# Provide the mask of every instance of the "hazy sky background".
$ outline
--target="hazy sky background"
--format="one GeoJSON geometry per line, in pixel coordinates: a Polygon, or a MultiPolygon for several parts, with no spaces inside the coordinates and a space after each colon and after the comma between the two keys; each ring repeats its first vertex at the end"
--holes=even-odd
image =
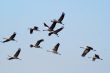
{"type": "MultiPolygon", "coordinates": [[[[0,43],[0,73],[109,73],[110,71],[110,57],[109,59],[110,51],[110,47],[109,49],[110,43],[110,0],[1,0],[0,3],[0,39],[2,42],[3,38],[3,37],[7,37],[13,33],[13,32],[17,32],[16,40],[18,40],[17,44],[16,42],[0,43]],[[41,32],[34,32],[31,36],[29,33],[28,27],[38,26],[40,30],[42,30],[46,29],[43,25],[44,21],[45,22],[49,25],[53,24],[50,21],[53,19],[58,19],[63,11],[64,12],[66,13],[65,17],[63,21],[64,25],[64,30],[62,30],[59,34],[60,37],[53,35],[49,37],[47,32],[39,31],[41,32]],[[78,47],[82,46],[86,46],[87,45],[91,46],[98,51],[94,52],[92,51],[84,58],[82,58],[81,55],[83,51],[84,50],[78,47]],[[8,56],[9,55],[13,55],[19,47],[20,48],[22,49],[21,52],[19,56],[22,60],[13,60],[11,61],[7,60],[8,56]],[[59,42],[61,44],[58,51],[62,54],[61,56],[50,53],[45,50],[47,50],[52,49],[54,45],[59,42]],[[31,48],[28,46],[32,43],[33,44],[38,40],[43,38],[45,41],[40,45],[44,48],[43,49],[31,48]],[[97,60],[94,62],[87,58],[91,56],[92,57],[95,53],[101,55],[99,56],[105,60],[97,60]]],[[[55,29],[59,28],[63,25],[59,25],[55,27],[55,29]]]]}

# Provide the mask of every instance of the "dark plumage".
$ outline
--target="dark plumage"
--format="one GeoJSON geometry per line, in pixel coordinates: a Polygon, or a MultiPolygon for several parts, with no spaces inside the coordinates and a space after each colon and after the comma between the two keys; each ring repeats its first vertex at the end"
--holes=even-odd
{"type": "MultiPolygon", "coordinates": [[[[87,56],[85,55],[91,51],[89,50],[93,50],[93,48],[89,46],[86,46],[86,47],[81,56],[83,57],[87,56]]],[[[82,48],[82,47],[81,46],[81,48],[82,48]]],[[[95,50],[94,49],[94,51],[95,51],[95,50]]]]}
{"type": "Polygon", "coordinates": [[[60,43],[57,43],[52,50],[53,51],[46,50],[49,52],[53,52],[53,53],[61,55],[62,54],[58,53],[58,49],[60,45],[60,43]]]}
{"type": "Polygon", "coordinates": [[[58,23],[62,24],[62,20],[64,19],[65,13],[63,11],[62,14],[58,20],[58,23]]]}
{"type": "Polygon", "coordinates": [[[32,34],[34,30],[35,31],[40,31],[38,27],[36,26],[32,27],[34,28],[29,28],[30,30],[30,34],[32,34]]]}
{"type": "Polygon", "coordinates": [[[9,38],[5,38],[3,39],[7,39],[2,42],[3,43],[11,41],[17,41],[14,39],[16,35],[15,31],[9,38]]]}
{"type": "Polygon", "coordinates": [[[50,27],[45,23],[44,22],[44,26],[48,28],[50,27]]]}
{"type": "Polygon", "coordinates": [[[50,32],[54,30],[55,27],[57,22],[55,20],[50,27],[45,23],[44,22],[44,26],[48,28],[47,30],[42,30],[45,31],[50,31],[50,32]]]}
{"type": "Polygon", "coordinates": [[[14,57],[8,56],[11,57],[7,59],[9,60],[16,59],[22,60],[18,58],[18,57],[20,53],[21,49],[19,48],[13,56],[14,57]]]}
{"type": "Polygon", "coordinates": [[[44,39],[41,39],[37,41],[35,45],[32,45],[31,43],[30,47],[32,48],[33,47],[37,48],[41,48],[40,43],[44,41],[44,39]]]}
{"type": "Polygon", "coordinates": [[[48,36],[51,36],[53,34],[57,35],[59,38],[58,33],[59,32],[64,28],[62,25],[62,27],[49,33],[48,36]]]}
{"type": "Polygon", "coordinates": [[[92,61],[95,61],[97,59],[104,60],[100,58],[99,55],[95,54],[92,59],[92,61]]]}
{"type": "Polygon", "coordinates": [[[52,50],[56,52],[57,52],[60,45],[60,43],[57,43],[52,50]]]}
{"type": "Polygon", "coordinates": [[[50,22],[58,21],[57,22],[57,23],[64,24],[62,22],[64,18],[65,14],[63,11],[62,14],[58,20],[54,20],[50,22]]]}

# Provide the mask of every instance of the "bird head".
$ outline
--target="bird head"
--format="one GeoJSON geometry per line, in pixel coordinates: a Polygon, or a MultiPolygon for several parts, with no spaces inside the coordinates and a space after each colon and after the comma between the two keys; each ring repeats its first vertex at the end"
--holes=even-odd
{"type": "Polygon", "coordinates": [[[30,46],[31,48],[34,47],[32,44],[30,46]]]}

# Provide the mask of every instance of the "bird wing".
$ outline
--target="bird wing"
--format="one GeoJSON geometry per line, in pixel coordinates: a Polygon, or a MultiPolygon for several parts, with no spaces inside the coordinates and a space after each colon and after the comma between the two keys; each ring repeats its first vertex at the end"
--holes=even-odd
{"type": "Polygon", "coordinates": [[[10,37],[9,39],[13,39],[16,35],[15,31],[10,37]]]}
{"type": "Polygon", "coordinates": [[[18,57],[19,53],[20,53],[21,49],[19,48],[14,55],[14,57],[18,57]]]}
{"type": "Polygon", "coordinates": [[[7,39],[2,42],[4,43],[9,41],[11,40],[7,39]]]}
{"type": "Polygon", "coordinates": [[[99,59],[100,59],[99,55],[95,54],[95,57],[99,59]]]}
{"type": "Polygon", "coordinates": [[[63,11],[62,14],[58,20],[60,22],[64,19],[65,13],[63,11]]]}
{"type": "Polygon", "coordinates": [[[45,23],[44,22],[44,26],[49,28],[49,26],[45,23]]]}
{"type": "Polygon", "coordinates": [[[33,32],[33,29],[31,27],[30,29],[30,34],[34,33],[33,32]]]}
{"type": "Polygon", "coordinates": [[[43,43],[44,39],[40,39],[40,41],[39,39],[35,45],[38,46],[42,41],[43,43]]]}
{"type": "Polygon", "coordinates": [[[89,49],[85,49],[82,54],[83,58],[90,50],[89,49]]]}
{"type": "Polygon", "coordinates": [[[57,43],[52,50],[57,51],[59,47],[59,45],[61,44],[57,43]]]}
{"type": "Polygon", "coordinates": [[[56,34],[61,31],[64,27],[62,25],[62,27],[52,32],[56,34]]]}
{"type": "Polygon", "coordinates": [[[49,29],[53,30],[55,27],[57,22],[55,21],[53,21],[53,22],[49,29]]]}
{"type": "Polygon", "coordinates": [[[93,50],[93,48],[89,46],[87,46],[88,49],[93,50]]]}

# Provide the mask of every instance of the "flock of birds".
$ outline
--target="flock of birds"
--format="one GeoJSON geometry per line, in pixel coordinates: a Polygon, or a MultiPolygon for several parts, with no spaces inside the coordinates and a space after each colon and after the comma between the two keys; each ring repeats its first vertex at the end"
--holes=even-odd
{"type": "MultiPolygon", "coordinates": [[[[48,26],[44,21],[44,27],[48,28],[47,29],[42,31],[48,31],[48,33],[49,31],[48,36],[52,36],[50,35],[54,34],[58,37],[59,37],[58,33],[63,29],[64,29],[64,26],[61,27],[55,30],[54,29],[57,24],[61,24],[64,25],[62,22],[65,16],[65,14],[63,11],[59,19],[55,20],[57,19],[52,20],[51,22],[52,22],[51,26],[48,26]]],[[[16,32],[15,32],[8,38],[2,38],[6,40],[2,41],[0,41],[0,42],[5,43],[11,41],[16,41],[17,43],[17,40],[15,40],[16,34],[16,32]]],[[[58,51],[58,49],[60,45],[60,43],[57,43],[53,48],[52,50],[47,50],[47,52],[51,52],[55,54],[61,55],[58,51]]],[[[22,60],[18,57],[21,51],[21,48],[19,48],[15,53],[13,56],[9,56],[8,60],[17,59],[22,60]]],[[[89,46],[84,47],[86,48],[82,47],[79,48],[84,48],[85,49],[82,54],[81,56],[84,57],[88,54],[86,53],[88,53],[92,50],[95,51],[97,50],[93,50],[93,48],[89,46]]],[[[34,44],[30,44],[31,49],[32,47],[37,48],[42,48],[40,45],[40,43],[44,41],[44,39],[40,39],[34,44]]],[[[40,31],[39,28],[40,27],[34,26],[33,28],[29,28],[30,32],[30,34],[33,34],[34,31],[40,31]]],[[[94,61],[97,59],[104,60],[100,58],[98,54],[96,54],[92,57],[88,57],[93,59],[91,60],[94,61]]]]}
{"type": "MultiPolygon", "coordinates": [[[[62,22],[63,18],[64,19],[65,14],[63,11],[62,14],[58,20],[55,19],[50,22],[52,22],[51,26],[49,26],[45,23],[44,22],[44,27],[48,28],[47,29],[42,31],[48,31],[48,33],[49,31],[48,36],[52,36],[50,35],[54,34],[58,37],[59,37],[58,33],[63,29],[64,29],[64,26],[61,27],[55,30],[54,29],[55,27],[58,23],[64,25],[62,22]]],[[[15,32],[8,38],[2,38],[6,40],[2,41],[0,41],[0,42],[5,43],[11,41],[16,41],[17,42],[16,38],[15,40],[16,34],[16,32],[15,32]]],[[[21,51],[21,48],[19,48],[15,53],[13,56],[9,56],[8,60],[9,60],[17,59],[22,60],[18,57],[21,51]]],[[[52,52],[52,53],[61,55],[58,51],[58,49],[60,45],[60,43],[59,43],[55,44],[55,45],[52,50],[47,50],[47,52],[52,52]]],[[[30,44],[30,47],[33,48],[33,47],[36,48],[42,48],[40,45],[40,43],[44,41],[44,39],[40,39],[34,44],[30,44]]],[[[39,28],[40,27],[35,26],[33,28],[29,28],[30,32],[30,34],[34,34],[32,33],[36,31],[40,31],[39,28]]]]}
{"type": "MultiPolygon", "coordinates": [[[[79,48],[83,48],[85,49],[82,54],[81,56],[84,57],[92,50],[95,51],[97,50],[94,50],[92,47],[88,46],[84,47],[86,48],[82,47],[79,48]]],[[[98,54],[94,54],[93,57],[89,57],[87,58],[92,58],[92,61],[95,61],[97,59],[104,60],[100,58],[98,54]]]]}

